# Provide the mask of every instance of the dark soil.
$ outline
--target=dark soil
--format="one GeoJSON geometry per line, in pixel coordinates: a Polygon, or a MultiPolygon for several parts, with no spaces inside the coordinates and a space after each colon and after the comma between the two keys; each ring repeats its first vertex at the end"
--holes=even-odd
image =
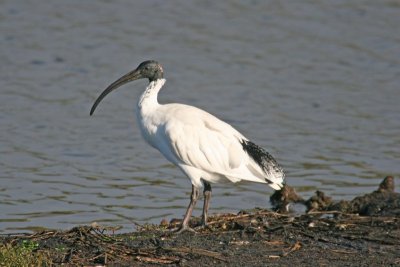
{"type": "MultiPolygon", "coordinates": [[[[126,234],[114,234],[111,230],[96,226],[87,226],[77,227],[67,231],[47,231],[30,235],[10,235],[1,237],[0,241],[17,246],[28,240],[39,244],[35,252],[46,251],[51,257],[53,263],[69,265],[146,266],[156,265],[185,266],[394,266],[400,266],[400,194],[394,192],[394,186],[391,188],[383,186],[394,182],[392,177],[387,177],[378,190],[347,202],[342,201],[334,202],[322,192],[306,201],[297,198],[296,202],[304,202],[310,212],[303,215],[284,214],[262,209],[257,209],[231,214],[217,215],[210,217],[208,228],[180,234],[174,234],[168,229],[176,226],[176,222],[163,222],[159,225],[140,226],[137,232],[126,234]]],[[[289,195],[281,196],[282,206],[287,206],[286,201],[289,195]]],[[[193,218],[194,226],[199,219],[193,218]]]]}

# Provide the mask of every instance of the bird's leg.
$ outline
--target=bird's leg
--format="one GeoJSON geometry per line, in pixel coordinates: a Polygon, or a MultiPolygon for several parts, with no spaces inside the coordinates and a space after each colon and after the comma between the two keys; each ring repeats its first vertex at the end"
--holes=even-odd
{"type": "Polygon", "coordinates": [[[207,226],[207,220],[208,212],[211,196],[212,191],[211,186],[211,184],[205,181],[203,181],[204,187],[203,196],[204,194],[204,202],[202,215],[201,226],[203,227],[207,226]]]}
{"type": "Polygon", "coordinates": [[[187,230],[191,230],[189,226],[189,221],[192,214],[193,209],[196,204],[197,201],[199,196],[199,189],[193,185],[192,186],[192,190],[190,203],[188,207],[182,223],[182,224],[177,232],[180,233],[187,230]]]}

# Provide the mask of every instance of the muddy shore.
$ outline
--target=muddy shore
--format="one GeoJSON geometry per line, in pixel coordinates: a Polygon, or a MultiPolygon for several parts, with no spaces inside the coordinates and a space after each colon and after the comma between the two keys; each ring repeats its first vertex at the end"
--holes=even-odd
{"type": "MultiPolygon", "coordinates": [[[[307,201],[291,193],[275,195],[273,200],[282,205],[276,207],[280,212],[291,202],[300,202],[307,206],[308,213],[300,215],[296,215],[261,209],[242,211],[237,214],[222,214],[211,216],[208,228],[180,234],[171,234],[171,229],[175,227],[179,221],[163,222],[158,225],[140,225],[135,233],[119,234],[112,229],[96,225],[76,227],[66,231],[47,231],[31,234],[2,235],[0,239],[2,246],[0,253],[0,266],[11,266],[12,256],[23,250],[36,258],[43,258],[42,265],[61,264],[68,266],[82,265],[89,266],[148,266],[159,265],[182,266],[364,266],[400,266],[400,194],[394,191],[394,177],[386,177],[377,190],[349,201],[333,200],[322,192],[318,192],[307,201]]],[[[192,222],[194,227],[199,218],[193,218],[192,222]]]]}

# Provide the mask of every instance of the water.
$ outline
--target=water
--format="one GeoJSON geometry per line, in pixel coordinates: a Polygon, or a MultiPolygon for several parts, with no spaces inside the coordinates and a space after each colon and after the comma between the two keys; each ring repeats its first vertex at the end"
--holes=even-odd
{"type": "MultiPolygon", "coordinates": [[[[93,118],[88,115],[92,102],[106,86],[147,59],[156,59],[162,63],[166,73],[167,83],[160,96],[160,102],[179,102],[198,106],[231,123],[248,137],[271,152],[286,170],[288,183],[293,186],[306,198],[319,188],[335,198],[347,199],[374,190],[385,175],[400,176],[400,88],[400,4],[396,1],[304,1],[300,2],[262,1],[231,1],[227,3],[180,1],[70,1],[0,1],[0,131],[0,232],[31,231],[46,228],[65,229],[78,224],[97,223],[124,226],[123,231],[134,230],[134,222],[158,223],[163,218],[181,218],[189,201],[190,183],[181,173],[141,139],[133,111],[136,99],[146,85],[146,81],[138,81],[113,93],[102,102],[93,118]]],[[[271,190],[257,184],[246,183],[238,185],[214,185],[211,213],[236,211],[256,206],[266,207],[271,190]]],[[[200,203],[194,214],[200,214],[200,203]]]]}

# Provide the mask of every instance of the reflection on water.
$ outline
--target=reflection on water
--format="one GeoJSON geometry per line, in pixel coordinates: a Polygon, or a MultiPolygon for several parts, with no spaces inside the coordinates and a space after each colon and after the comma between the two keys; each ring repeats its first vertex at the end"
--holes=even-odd
{"type": "MultiPolygon", "coordinates": [[[[124,226],[124,231],[134,230],[134,222],[158,222],[163,218],[181,217],[189,200],[190,182],[181,173],[141,140],[133,112],[135,100],[147,83],[138,81],[114,93],[102,104],[94,117],[87,116],[92,102],[107,85],[145,59],[158,59],[165,67],[167,83],[160,96],[160,102],[183,102],[203,108],[231,123],[251,139],[271,152],[286,169],[288,182],[307,198],[318,188],[337,198],[347,199],[374,190],[382,178],[389,174],[400,177],[399,150],[400,140],[399,91],[400,73],[399,4],[394,1],[365,1],[361,3],[317,1],[283,3],[274,1],[260,1],[196,4],[189,2],[141,1],[85,2],[72,0],[64,3],[41,1],[1,1],[0,6],[1,77],[0,102],[0,182],[0,232],[31,231],[46,228],[64,228],[94,222],[124,226]]],[[[235,211],[256,206],[266,206],[271,190],[256,184],[245,183],[237,185],[218,185],[214,186],[211,212],[235,211]]]]}

